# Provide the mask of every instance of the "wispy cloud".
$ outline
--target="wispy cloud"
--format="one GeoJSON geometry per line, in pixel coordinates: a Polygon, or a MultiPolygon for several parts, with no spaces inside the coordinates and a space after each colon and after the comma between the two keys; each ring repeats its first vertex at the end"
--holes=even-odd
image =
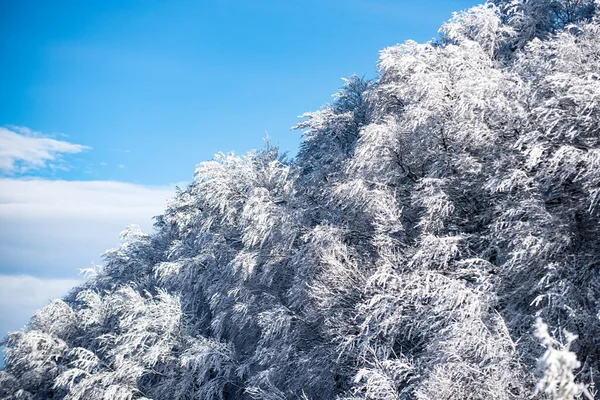
{"type": "Polygon", "coordinates": [[[89,267],[91,262],[100,262],[100,253],[119,244],[118,234],[129,224],[137,224],[147,231],[152,228],[152,217],[161,214],[167,199],[174,195],[174,186],[152,187],[112,181],[60,181],[36,179],[32,180],[12,179],[0,179],[0,274],[27,274],[49,277],[76,277],[79,269],[89,267]]]}
{"type": "Polygon", "coordinates": [[[17,172],[24,172],[28,170],[44,168],[50,166],[55,166],[54,162],[59,161],[63,154],[73,154],[81,152],[89,148],[88,146],[80,145],[45,137],[40,133],[24,127],[12,126],[8,128],[0,127],[0,172],[11,174],[17,172]]]}

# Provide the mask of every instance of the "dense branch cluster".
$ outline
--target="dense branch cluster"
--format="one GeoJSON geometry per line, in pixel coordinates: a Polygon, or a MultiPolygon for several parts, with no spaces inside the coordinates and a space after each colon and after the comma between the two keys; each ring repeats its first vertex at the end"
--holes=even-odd
{"type": "Polygon", "coordinates": [[[222,154],[196,168],[195,181],[171,200],[151,235],[130,226],[120,247],[106,253],[105,262],[84,285],[38,312],[25,329],[6,338],[6,369],[0,372],[0,397],[8,399],[420,399],[570,399],[592,395],[600,380],[600,41],[600,4],[583,0],[495,0],[456,15],[440,29],[440,40],[422,44],[411,41],[382,50],[376,81],[348,78],[332,104],[307,115],[297,127],[305,133],[298,157],[290,161],[272,147],[240,157],[222,154]]]}

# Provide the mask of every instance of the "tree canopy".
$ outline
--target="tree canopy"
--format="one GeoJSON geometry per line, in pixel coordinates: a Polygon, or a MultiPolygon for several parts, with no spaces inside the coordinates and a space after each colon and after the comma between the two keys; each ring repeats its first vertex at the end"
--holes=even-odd
{"type": "Polygon", "coordinates": [[[0,398],[11,399],[421,399],[557,399],[592,398],[600,381],[600,26],[599,3],[583,0],[495,0],[456,14],[440,29],[440,39],[422,44],[411,41],[381,50],[376,80],[348,77],[332,103],[305,115],[296,128],[304,133],[299,155],[289,160],[274,146],[242,156],[220,154],[196,168],[195,181],[171,200],[150,234],[132,226],[123,233],[123,245],[106,252],[104,265],[93,270],[86,283],[38,312],[23,331],[12,333],[5,339],[7,366],[0,373],[0,398]]]}

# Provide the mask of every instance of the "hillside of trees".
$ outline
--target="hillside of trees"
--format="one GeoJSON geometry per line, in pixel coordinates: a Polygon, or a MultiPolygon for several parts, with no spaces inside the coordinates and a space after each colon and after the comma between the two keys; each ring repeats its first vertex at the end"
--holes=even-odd
{"type": "Polygon", "coordinates": [[[0,374],[0,399],[313,399],[435,399],[592,399],[600,382],[600,10],[600,3],[587,0],[496,0],[457,14],[441,27],[439,39],[422,44],[411,41],[381,50],[377,78],[370,82],[355,76],[348,78],[332,103],[305,115],[296,128],[304,133],[299,155],[289,160],[273,146],[242,156],[221,154],[197,167],[194,182],[171,199],[150,235],[133,226],[124,231],[122,246],[106,252],[104,266],[93,269],[85,284],[39,311],[24,330],[6,337],[6,367],[0,374]]]}

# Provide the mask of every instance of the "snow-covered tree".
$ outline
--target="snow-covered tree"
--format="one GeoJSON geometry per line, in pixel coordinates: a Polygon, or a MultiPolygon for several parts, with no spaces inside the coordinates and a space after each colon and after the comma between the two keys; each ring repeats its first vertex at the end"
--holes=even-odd
{"type": "Polygon", "coordinates": [[[37,313],[26,328],[5,338],[7,366],[0,373],[0,398],[13,399],[383,399],[569,399],[593,396],[600,374],[600,25],[597,1],[495,0],[455,15],[440,29],[440,39],[422,44],[411,41],[382,50],[377,78],[371,82],[354,75],[347,79],[331,104],[306,115],[296,127],[304,137],[298,156],[289,161],[273,146],[241,156],[222,154],[198,166],[194,182],[171,199],[150,235],[131,225],[123,234],[123,244],[105,253],[104,266],[95,268],[87,282],[37,313]],[[551,336],[541,318],[558,332],[551,336]]]}

